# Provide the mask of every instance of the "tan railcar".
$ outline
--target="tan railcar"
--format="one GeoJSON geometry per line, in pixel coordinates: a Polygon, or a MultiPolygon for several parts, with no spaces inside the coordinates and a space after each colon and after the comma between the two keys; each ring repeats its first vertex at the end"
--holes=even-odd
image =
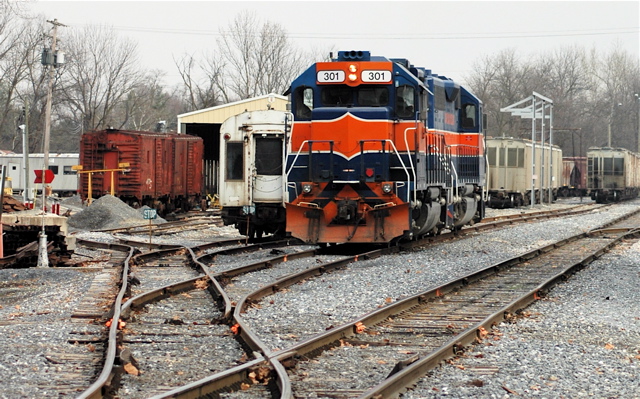
{"type": "Polygon", "coordinates": [[[539,143],[535,143],[535,148],[530,140],[515,138],[486,138],[486,144],[489,167],[488,182],[488,206],[496,208],[513,207],[530,204],[532,193],[532,180],[534,185],[534,198],[536,203],[542,201],[547,203],[557,199],[558,191],[561,181],[563,166],[561,149],[557,146],[551,146],[547,143],[543,146],[539,143]],[[533,161],[535,151],[535,164],[533,161]],[[535,165],[535,173],[532,166],[535,165]],[[535,177],[535,182],[531,179],[535,177]]]}
{"type": "Polygon", "coordinates": [[[637,197],[640,187],[640,155],[623,148],[595,147],[590,147],[587,153],[588,180],[587,182],[591,198],[599,203],[615,202],[629,199],[637,197]]]}

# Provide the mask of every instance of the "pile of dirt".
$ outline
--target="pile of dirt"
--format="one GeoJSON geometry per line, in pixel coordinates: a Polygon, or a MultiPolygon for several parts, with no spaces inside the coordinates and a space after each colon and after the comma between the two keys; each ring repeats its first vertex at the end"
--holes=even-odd
{"type": "MultiPolygon", "coordinates": [[[[94,201],[89,206],[80,212],[71,215],[68,219],[68,223],[70,227],[80,230],[89,230],[87,231],[124,228],[145,225],[149,224],[149,220],[144,219],[142,212],[131,207],[118,198],[111,195],[105,195],[94,201]]],[[[165,220],[161,218],[153,219],[153,223],[161,223],[165,220]]]]}

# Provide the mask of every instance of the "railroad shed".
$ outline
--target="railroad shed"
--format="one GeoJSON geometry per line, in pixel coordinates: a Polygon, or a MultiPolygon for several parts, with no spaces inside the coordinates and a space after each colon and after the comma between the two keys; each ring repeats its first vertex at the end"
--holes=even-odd
{"type": "Polygon", "coordinates": [[[256,97],[178,115],[178,133],[192,135],[201,137],[204,142],[204,191],[211,194],[217,193],[217,173],[219,162],[220,127],[225,120],[246,111],[273,109],[287,111],[288,97],[276,94],[269,94],[262,96],[256,97]]]}

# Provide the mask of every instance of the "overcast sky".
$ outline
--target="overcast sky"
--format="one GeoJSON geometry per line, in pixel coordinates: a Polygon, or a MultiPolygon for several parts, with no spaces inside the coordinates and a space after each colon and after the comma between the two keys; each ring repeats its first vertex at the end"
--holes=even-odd
{"type": "Polygon", "coordinates": [[[228,27],[231,20],[245,10],[254,11],[261,21],[279,23],[298,46],[309,46],[316,49],[369,50],[372,54],[395,58],[407,58],[412,63],[457,80],[462,80],[484,56],[496,54],[503,49],[515,48],[524,59],[573,45],[605,51],[617,44],[640,60],[640,1],[334,1],[85,1],[59,1],[47,0],[28,3],[32,10],[50,20],[55,19],[73,29],[93,24],[111,25],[118,34],[138,42],[140,59],[144,66],[166,70],[169,84],[179,82],[173,60],[186,52],[198,55],[214,47],[219,30],[228,27]]]}

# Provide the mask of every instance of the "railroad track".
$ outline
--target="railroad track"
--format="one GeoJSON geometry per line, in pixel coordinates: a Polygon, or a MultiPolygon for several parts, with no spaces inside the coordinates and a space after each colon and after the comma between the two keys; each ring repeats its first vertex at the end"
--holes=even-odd
{"type": "MultiPolygon", "coordinates": [[[[279,391],[274,397],[308,397],[312,395],[335,397],[393,397],[442,360],[461,352],[466,345],[482,337],[498,319],[509,317],[530,302],[538,298],[557,281],[593,260],[626,235],[638,233],[627,228],[579,235],[531,252],[380,309],[351,322],[284,349],[264,352],[270,363],[269,379],[278,382],[279,391]],[[354,358],[353,352],[341,362],[341,354],[354,351],[362,353],[354,358]],[[288,369],[288,377],[282,377],[282,368],[288,369]],[[564,270],[561,266],[568,259],[572,259],[564,270]],[[313,376],[320,368],[324,369],[314,380],[313,376]],[[333,380],[326,375],[337,375],[333,380]]],[[[259,393],[252,393],[251,370],[247,367],[209,377],[157,397],[180,397],[196,391],[202,393],[238,389],[238,381],[243,381],[245,391],[243,397],[261,397],[259,393]]],[[[250,334],[250,327],[242,322],[242,313],[252,304],[276,291],[355,261],[354,259],[335,262],[312,271],[305,271],[277,282],[248,295],[237,305],[234,316],[245,333],[250,334]]],[[[361,260],[383,254],[371,252],[357,257],[361,260]]]]}
{"type": "MultiPolygon", "coordinates": [[[[262,350],[259,345],[238,334],[230,320],[232,304],[207,266],[199,258],[214,262],[217,256],[263,251],[267,248],[289,244],[291,240],[240,246],[238,240],[227,240],[228,247],[218,248],[224,244],[216,242],[192,248],[169,248],[138,254],[130,262],[126,282],[128,299],[113,320],[117,320],[120,339],[110,340],[109,347],[117,347],[117,356],[107,363],[102,374],[111,376],[98,382],[84,393],[82,397],[100,397],[105,394],[129,397],[147,397],[164,392],[168,389],[239,364],[260,362],[260,357],[255,355],[252,349],[262,350]],[[216,348],[225,348],[225,357],[215,353],[216,348]],[[203,363],[199,366],[194,364],[197,360],[203,363]]],[[[234,271],[227,270],[214,275],[219,278],[224,273],[235,276],[265,268],[278,262],[273,259],[260,265],[246,266],[234,271]]]]}
{"type": "MultiPolygon", "coordinates": [[[[232,240],[193,247],[193,251],[198,262],[205,263],[213,279],[220,282],[211,283],[210,287],[219,284],[219,289],[224,294],[216,293],[217,297],[216,301],[220,301],[223,296],[227,296],[229,302],[225,307],[225,313],[231,327],[236,324],[240,326],[238,339],[246,339],[257,341],[257,344],[249,344],[250,352],[257,350],[258,354],[242,359],[247,362],[236,367],[246,371],[246,375],[239,383],[237,379],[231,385],[231,390],[237,390],[243,383],[253,386],[257,380],[259,385],[270,378],[269,382],[266,386],[268,390],[279,391],[286,388],[287,384],[284,377],[280,380],[279,373],[275,378],[273,374],[260,380],[256,379],[256,375],[263,374],[268,370],[284,370],[284,366],[278,365],[259,353],[271,353],[268,347],[261,352],[258,336],[252,336],[250,326],[243,327],[241,323],[237,323],[231,318],[236,309],[243,306],[253,306],[260,301],[260,295],[247,295],[254,287],[253,277],[266,272],[272,273],[270,279],[278,279],[278,284],[269,287],[263,286],[260,291],[264,293],[263,297],[287,288],[286,274],[293,278],[291,285],[330,271],[334,261],[321,252],[317,252],[308,258],[313,262],[323,262],[315,264],[315,271],[304,272],[310,265],[302,263],[292,269],[284,271],[275,266],[279,264],[292,265],[297,255],[290,253],[269,257],[245,266],[247,270],[254,270],[251,274],[238,270],[230,270],[226,265],[230,259],[239,260],[238,252],[234,256],[233,251],[246,252],[252,250],[265,252],[262,256],[266,256],[271,248],[278,250],[280,245],[293,244],[291,240],[285,243],[261,243],[250,246],[246,244],[246,240],[238,239],[232,240]],[[296,276],[299,270],[302,274],[296,276]]],[[[115,337],[122,334],[122,330],[112,327],[118,323],[113,323],[111,327],[105,329],[103,324],[97,323],[95,327],[95,333],[77,329],[78,334],[71,334],[68,342],[74,341],[81,345],[96,347],[91,358],[79,357],[76,362],[86,361],[91,366],[86,370],[93,370],[93,385],[86,379],[69,389],[65,388],[66,381],[60,383],[61,390],[65,392],[79,391],[82,385],[98,387],[91,393],[91,388],[85,392],[86,397],[99,397],[110,392],[110,387],[108,383],[112,376],[111,370],[107,374],[96,372],[96,359],[110,358],[118,363],[121,354],[116,350],[110,350],[105,344],[106,337],[115,337]]],[[[150,250],[146,243],[137,241],[124,239],[119,241],[114,239],[114,243],[108,244],[96,244],[96,253],[86,257],[77,265],[85,267],[92,262],[104,262],[100,258],[98,247],[103,246],[107,251],[126,252],[130,251],[132,255],[150,250]]],[[[76,311],[77,315],[73,319],[89,321],[92,317],[96,320],[105,321],[105,314],[110,309],[104,296],[96,295],[92,302],[88,298],[76,311]],[[101,307],[95,305],[99,298],[101,307]]],[[[94,286],[97,292],[107,286],[113,288],[113,284],[119,279],[113,276],[117,268],[111,268],[108,274],[94,280],[94,286]]],[[[180,297],[183,292],[195,290],[192,282],[190,287],[186,289],[178,288],[166,291],[167,298],[172,297],[180,297]]],[[[124,290],[122,296],[118,295],[121,291],[114,291],[110,294],[112,303],[120,296],[120,300],[135,294],[138,287],[133,286],[134,292],[124,290]]],[[[175,246],[159,244],[153,247],[154,252],[170,251],[175,250],[175,246]]],[[[335,269],[346,267],[349,263],[344,255],[340,255],[343,264],[335,269]]],[[[130,266],[124,261],[120,261],[122,272],[130,266]]],[[[379,255],[359,255],[358,259],[362,260],[379,255]]],[[[61,364],[72,363],[72,359],[61,358],[61,364]]],[[[153,291],[161,292],[166,287],[160,282],[160,287],[153,291]]],[[[218,379],[222,373],[218,373],[209,378],[218,379]]],[[[122,307],[114,306],[113,315],[118,311],[122,307]]],[[[194,281],[200,278],[199,275],[192,275],[194,281]]],[[[387,252],[396,250],[386,248],[387,252]]],[[[51,357],[54,361],[58,361],[55,357],[51,357]]],[[[140,254],[137,259],[142,259],[140,254]]],[[[120,318],[114,317],[115,321],[120,318]]],[[[223,390],[228,388],[218,388],[223,390]]]]}
{"type": "Polygon", "coordinates": [[[5,397],[22,396],[9,385],[19,380],[20,392],[39,392],[40,397],[76,396],[92,384],[101,369],[102,360],[106,351],[104,321],[109,316],[110,306],[117,292],[114,288],[121,274],[121,267],[130,252],[127,247],[81,241],[77,243],[86,255],[77,261],[80,267],[50,268],[44,270],[45,278],[39,278],[35,275],[26,274],[12,285],[1,287],[2,307],[12,307],[14,311],[0,321],[4,342],[3,352],[6,361],[11,361],[16,371],[11,378],[3,379],[5,397]],[[56,284],[65,286],[66,292],[62,298],[52,298],[46,287],[56,284]],[[39,302],[28,307],[24,303],[30,298],[39,302]],[[103,267],[108,262],[115,267],[103,267]],[[38,356],[30,356],[35,351],[38,356]],[[69,303],[74,305],[68,309],[69,303]]]}

